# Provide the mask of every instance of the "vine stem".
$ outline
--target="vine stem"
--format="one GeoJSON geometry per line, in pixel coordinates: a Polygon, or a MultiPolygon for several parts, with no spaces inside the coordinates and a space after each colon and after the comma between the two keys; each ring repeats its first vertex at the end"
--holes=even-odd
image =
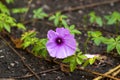
{"type": "MultiPolygon", "coordinates": [[[[84,71],[91,73],[95,75],[97,75],[109,78],[114,80],[118,80],[120,79],[113,77],[115,76],[111,76],[107,74],[104,74],[97,72],[86,69],[82,68],[78,66],[77,68],[76,66],[76,69],[84,71]]],[[[61,63],[56,61],[56,59],[54,59],[53,62],[60,65],[62,68],[60,68],[64,71],[66,70],[63,70],[63,67],[69,68],[70,66],[66,64],[61,63]]],[[[101,79],[97,79],[95,80],[99,80],[101,79]]]]}

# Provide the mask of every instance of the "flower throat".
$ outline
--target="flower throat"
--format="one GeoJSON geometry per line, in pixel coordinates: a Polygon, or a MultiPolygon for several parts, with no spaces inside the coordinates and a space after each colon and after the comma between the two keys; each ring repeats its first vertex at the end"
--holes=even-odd
{"type": "Polygon", "coordinates": [[[56,38],[56,43],[59,45],[61,45],[63,42],[62,38],[56,38]]]}

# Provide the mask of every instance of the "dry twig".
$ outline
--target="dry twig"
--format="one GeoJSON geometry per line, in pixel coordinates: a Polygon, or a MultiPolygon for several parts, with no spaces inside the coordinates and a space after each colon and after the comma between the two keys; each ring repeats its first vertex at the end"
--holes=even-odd
{"type": "MultiPolygon", "coordinates": [[[[120,65],[119,65],[114,68],[105,73],[104,75],[112,74],[114,72],[115,73],[115,71],[120,69],[120,65]]],[[[100,76],[93,79],[94,80],[99,80],[105,77],[101,76],[100,76]]],[[[114,74],[114,75],[115,75],[116,74],[114,74]]]]}

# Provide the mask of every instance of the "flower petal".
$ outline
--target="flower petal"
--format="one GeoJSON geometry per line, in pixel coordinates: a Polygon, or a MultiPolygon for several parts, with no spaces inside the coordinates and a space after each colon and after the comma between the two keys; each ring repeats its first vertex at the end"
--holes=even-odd
{"type": "Polygon", "coordinates": [[[74,50],[76,50],[76,40],[73,38],[69,38],[65,37],[64,40],[65,38],[64,42],[67,46],[74,50]]]}
{"type": "Polygon", "coordinates": [[[67,34],[70,34],[69,30],[64,28],[58,28],[57,27],[56,32],[63,37],[67,34]]]}
{"type": "Polygon", "coordinates": [[[55,57],[58,58],[62,58],[60,59],[65,58],[74,54],[75,50],[71,49],[73,48],[68,48],[70,47],[63,45],[65,46],[60,46],[59,49],[56,50],[58,50],[55,57]]]}
{"type": "Polygon", "coordinates": [[[53,30],[49,30],[47,35],[48,39],[52,39],[56,37],[57,37],[56,31],[55,33],[53,30]]]}

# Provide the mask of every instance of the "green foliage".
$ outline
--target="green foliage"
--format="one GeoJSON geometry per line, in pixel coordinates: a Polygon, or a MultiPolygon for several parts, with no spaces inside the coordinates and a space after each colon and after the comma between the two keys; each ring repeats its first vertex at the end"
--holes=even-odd
{"type": "Polygon", "coordinates": [[[39,9],[33,10],[34,16],[33,14],[33,18],[38,19],[43,19],[48,16],[43,10],[42,8],[37,8],[39,9]]]}
{"type": "Polygon", "coordinates": [[[3,13],[10,15],[10,12],[8,8],[1,2],[0,3],[0,12],[3,13]]]}
{"type": "Polygon", "coordinates": [[[96,45],[99,46],[102,41],[103,41],[104,37],[103,37],[101,32],[99,31],[88,31],[88,37],[91,37],[91,41],[92,39],[96,45]]]}
{"type": "Polygon", "coordinates": [[[110,15],[105,16],[105,17],[107,20],[107,24],[109,25],[118,24],[116,23],[120,22],[120,13],[115,11],[110,15]]]}
{"type": "Polygon", "coordinates": [[[65,28],[69,29],[70,33],[74,35],[77,34],[81,34],[81,32],[79,30],[75,29],[75,25],[70,25],[70,26],[65,28]]]}
{"type": "Polygon", "coordinates": [[[26,33],[22,34],[21,40],[23,40],[24,41],[22,45],[22,46],[24,49],[31,45],[32,45],[39,39],[35,38],[36,34],[36,32],[32,31],[28,31],[30,32],[24,32],[26,33]]]}
{"type": "Polygon", "coordinates": [[[98,24],[99,26],[103,26],[103,21],[101,17],[97,16],[96,16],[95,12],[91,12],[90,14],[89,12],[90,19],[89,20],[91,24],[98,24]]]}
{"type": "Polygon", "coordinates": [[[0,13],[0,31],[2,31],[4,29],[9,32],[11,32],[11,27],[17,27],[24,30],[26,29],[24,25],[20,23],[16,23],[16,20],[12,17],[3,13],[0,13]]]}
{"type": "Polygon", "coordinates": [[[56,14],[51,16],[49,19],[50,21],[54,21],[54,25],[57,26],[62,26],[67,27],[68,26],[66,20],[64,19],[67,19],[67,16],[61,14],[61,12],[57,12],[56,14]]]}
{"type": "Polygon", "coordinates": [[[47,39],[38,39],[36,43],[35,45],[34,43],[34,46],[32,50],[35,54],[37,56],[41,55],[42,57],[46,58],[48,54],[46,53],[48,53],[46,47],[46,45],[47,39]]]}
{"type": "Polygon", "coordinates": [[[120,36],[115,37],[117,38],[113,38],[107,39],[107,38],[102,42],[105,44],[107,44],[107,52],[109,52],[113,50],[114,49],[116,49],[119,55],[120,53],[120,36]]]}
{"type": "Polygon", "coordinates": [[[14,0],[6,0],[6,3],[11,4],[9,3],[14,3],[14,0]]]}
{"type": "Polygon", "coordinates": [[[46,45],[47,39],[42,39],[36,38],[36,32],[34,31],[30,31],[28,32],[24,32],[26,33],[22,34],[21,40],[23,41],[22,45],[23,49],[24,49],[30,46],[33,46],[32,51],[33,52],[35,56],[41,56],[45,58],[47,57],[47,52],[48,54],[46,47],[46,45]]]}
{"type": "Polygon", "coordinates": [[[24,13],[28,11],[28,8],[14,8],[13,10],[12,8],[12,13],[16,14],[19,13],[24,13]]]}
{"type": "Polygon", "coordinates": [[[81,51],[72,56],[68,57],[63,60],[64,63],[70,63],[70,70],[71,72],[75,70],[73,69],[75,69],[77,65],[81,64],[85,61],[83,60],[87,58],[87,57],[83,55],[81,51]]]}
{"type": "Polygon", "coordinates": [[[89,64],[91,65],[95,63],[94,62],[99,58],[96,56],[92,58],[88,58],[84,63],[82,66],[85,67],[89,64]]]}

